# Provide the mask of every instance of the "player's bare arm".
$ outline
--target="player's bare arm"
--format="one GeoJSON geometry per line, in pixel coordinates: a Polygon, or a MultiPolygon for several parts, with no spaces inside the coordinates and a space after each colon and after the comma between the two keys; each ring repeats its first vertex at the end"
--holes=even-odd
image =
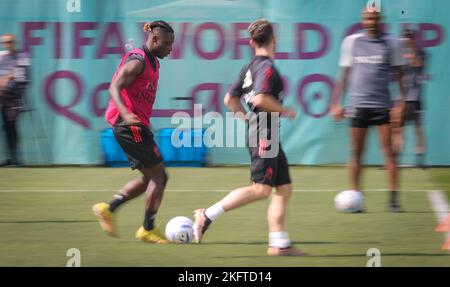
{"type": "Polygon", "coordinates": [[[350,71],[350,67],[344,67],[341,72],[341,75],[336,87],[333,92],[332,99],[332,103],[330,111],[331,116],[337,121],[342,120],[344,116],[344,109],[342,105],[341,104],[341,99],[343,95],[345,92],[347,84],[350,71]]]}
{"type": "Polygon", "coordinates": [[[224,103],[227,108],[231,111],[235,113],[240,113],[238,112],[245,114],[246,112],[241,102],[239,97],[233,97],[230,93],[226,93],[225,97],[224,98],[224,103]]]}
{"type": "Polygon", "coordinates": [[[285,115],[291,118],[295,118],[296,114],[295,110],[290,109],[288,108],[284,108],[272,95],[268,94],[257,94],[251,101],[252,105],[267,112],[277,112],[283,115],[285,115]]]}
{"type": "Polygon", "coordinates": [[[235,116],[247,122],[247,118],[245,117],[246,113],[246,111],[241,102],[239,97],[233,97],[230,93],[226,93],[225,97],[224,98],[224,104],[231,112],[235,113],[235,116]]]}
{"type": "Polygon", "coordinates": [[[144,65],[140,61],[136,60],[131,60],[125,64],[119,72],[117,77],[113,81],[110,86],[109,91],[110,96],[114,102],[122,118],[127,125],[139,124],[140,122],[139,118],[134,114],[129,112],[123,103],[121,96],[121,90],[131,84],[136,78],[144,69],[144,65]]]}
{"type": "Polygon", "coordinates": [[[2,89],[7,86],[8,82],[14,79],[14,75],[11,73],[12,74],[8,74],[0,78],[0,89],[2,89]]]}

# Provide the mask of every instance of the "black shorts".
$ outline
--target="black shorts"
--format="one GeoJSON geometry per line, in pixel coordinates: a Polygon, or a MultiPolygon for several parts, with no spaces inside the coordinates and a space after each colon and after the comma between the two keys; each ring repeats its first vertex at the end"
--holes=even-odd
{"type": "Polygon", "coordinates": [[[348,115],[351,119],[351,127],[362,128],[368,128],[368,126],[390,124],[390,109],[382,108],[354,108],[348,115]]]}
{"type": "Polygon", "coordinates": [[[131,169],[138,169],[142,167],[152,167],[162,162],[163,161],[159,149],[154,140],[153,134],[148,127],[141,125],[122,125],[116,124],[113,129],[114,134],[117,141],[129,159],[131,169]]]}
{"type": "Polygon", "coordinates": [[[412,121],[417,124],[420,124],[421,122],[422,106],[420,101],[406,101],[405,104],[405,122],[409,122],[412,121]]]}
{"type": "Polygon", "coordinates": [[[282,151],[281,144],[279,147],[279,152],[277,156],[273,158],[262,158],[260,155],[260,151],[259,147],[249,147],[249,150],[251,158],[251,178],[252,182],[262,184],[268,185],[273,187],[280,186],[286,184],[291,184],[291,179],[289,173],[288,161],[283,150],[282,151]]]}
{"type": "Polygon", "coordinates": [[[15,124],[18,118],[18,117],[22,111],[22,107],[18,106],[14,106],[2,105],[1,108],[2,117],[4,125],[5,124],[15,124]]]}

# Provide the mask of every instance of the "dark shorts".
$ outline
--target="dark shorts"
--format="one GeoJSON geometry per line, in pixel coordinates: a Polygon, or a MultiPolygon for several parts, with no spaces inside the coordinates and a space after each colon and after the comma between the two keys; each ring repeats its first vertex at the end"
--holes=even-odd
{"type": "Polygon", "coordinates": [[[288,162],[284,152],[280,145],[278,155],[273,158],[262,158],[260,155],[260,151],[259,147],[249,147],[249,150],[251,158],[251,178],[252,182],[262,184],[268,185],[274,187],[292,183],[289,172],[288,162]]]}
{"type": "Polygon", "coordinates": [[[22,111],[22,107],[18,106],[8,106],[4,105],[2,106],[1,107],[2,119],[5,125],[6,124],[15,124],[19,116],[22,111]]]}
{"type": "Polygon", "coordinates": [[[421,124],[421,119],[422,109],[421,102],[419,101],[406,101],[405,104],[405,122],[409,122],[411,121],[415,123],[416,124],[421,124]]]}
{"type": "Polygon", "coordinates": [[[129,160],[131,169],[138,169],[142,167],[152,167],[162,162],[163,161],[159,149],[154,140],[153,134],[148,127],[141,125],[114,125],[113,131],[116,139],[127,156],[129,160]]]}
{"type": "Polygon", "coordinates": [[[382,108],[356,108],[347,115],[351,119],[351,127],[362,128],[367,128],[374,125],[384,125],[390,123],[390,109],[382,108]]]}

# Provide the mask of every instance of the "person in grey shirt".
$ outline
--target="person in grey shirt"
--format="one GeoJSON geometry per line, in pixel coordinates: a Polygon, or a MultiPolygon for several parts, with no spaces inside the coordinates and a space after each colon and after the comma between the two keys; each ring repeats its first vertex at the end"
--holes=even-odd
{"type": "Polygon", "coordinates": [[[2,166],[19,166],[18,153],[18,149],[19,135],[17,129],[17,121],[19,116],[23,109],[23,97],[29,81],[29,71],[30,61],[27,54],[16,49],[15,44],[15,36],[12,34],[3,34],[2,40],[5,50],[0,53],[0,104],[2,117],[3,127],[9,152],[9,156],[7,160],[2,166]]]}
{"type": "Polygon", "coordinates": [[[340,120],[346,117],[351,118],[351,133],[352,157],[349,165],[352,183],[352,190],[361,191],[361,181],[362,161],[367,133],[369,126],[376,126],[382,147],[389,184],[390,196],[388,207],[391,212],[401,212],[402,210],[398,202],[398,180],[396,162],[392,146],[391,127],[401,125],[402,116],[404,108],[403,86],[401,81],[404,62],[402,51],[397,39],[393,38],[382,32],[380,27],[381,13],[373,10],[364,9],[362,13],[362,22],[365,32],[347,36],[342,43],[340,62],[342,69],[341,77],[333,93],[333,98],[330,113],[335,120],[340,120]],[[389,92],[389,83],[391,79],[392,73],[396,73],[402,96],[393,104],[389,92]],[[342,95],[348,87],[350,97],[344,110],[341,104],[342,95]]]}
{"type": "MultiPolygon", "coordinates": [[[[425,148],[425,139],[422,124],[423,104],[422,93],[423,91],[422,84],[426,79],[425,68],[427,56],[424,50],[417,45],[416,38],[416,31],[409,29],[404,29],[401,41],[403,45],[404,51],[403,57],[407,64],[405,67],[405,74],[403,81],[406,93],[405,104],[405,123],[413,123],[415,128],[416,138],[416,145],[415,149],[416,157],[416,166],[424,168],[425,166],[424,158],[425,148]]],[[[403,132],[401,127],[394,132],[394,147],[397,153],[401,152],[404,145],[403,132]]]]}

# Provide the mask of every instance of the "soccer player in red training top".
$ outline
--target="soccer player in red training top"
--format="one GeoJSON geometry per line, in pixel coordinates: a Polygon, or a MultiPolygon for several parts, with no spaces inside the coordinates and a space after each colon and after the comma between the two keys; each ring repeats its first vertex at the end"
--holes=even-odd
{"type": "Polygon", "coordinates": [[[267,198],[272,194],[272,188],[276,189],[268,209],[269,245],[267,252],[268,256],[300,256],[305,254],[292,246],[288,234],[285,230],[285,223],[286,211],[289,198],[292,193],[292,188],[287,159],[281,147],[271,157],[265,156],[269,151],[267,144],[267,139],[279,141],[277,129],[278,125],[272,128],[272,122],[277,120],[273,117],[273,113],[282,113],[294,119],[296,112],[285,108],[281,105],[281,93],[283,89],[282,79],[274,65],[275,37],[272,24],[263,19],[252,22],[248,28],[251,38],[250,43],[255,50],[255,56],[252,61],[243,68],[238,78],[233,84],[225,96],[224,103],[232,112],[245,114],[245,110],[240,101],[242,95],[245,99],[246,103],[256,117],[249,118],[249,142],[257,138],[257,145],[252,147],[249,143],[249,150],[251,158],[251,179],[253,185],[236,189],[231,192],[218,202],[206,209],[199,209],[195,211],[194,235],[198,243],[200,243],[207,228],[221,214],[255,201],[267,198]],[[257,121],[257,129],[250,128],[257,121]],[[262,137],[261,134],[267,134],[267,138],[262,137]]]}
{"type": "Polygon", "coordinates": [[[134,49],[126,53],[113,77],[109,90],[111,98],[105,116],[106,120],[113,128],[114,135],[121,147],[127,155],[132,169],[138,169],[143,175],[128,182],[109,204],[104,202],[93,205],[93,211],[100,221],[101,228],[110,235],[115,236],[116,232],[114,224],[114,213],[120,205],[146,192],[146,202],[143,226],[136,233],[136,238],[145,242],[164,243],[169,242],[156,229],[154,225],[155,217],[162,200],[164,191],[168,178],[164,168],[159,150],[153,139],[153,135],[149,127],[149,121],[155,99],[159,75],[159,62],[157,58],[162,59],[170,54],[174,40],[174,32],[171,26],[162,20],[144,24],[144,31],[148,32],[149,36],[143,47],[134,49]]]}

